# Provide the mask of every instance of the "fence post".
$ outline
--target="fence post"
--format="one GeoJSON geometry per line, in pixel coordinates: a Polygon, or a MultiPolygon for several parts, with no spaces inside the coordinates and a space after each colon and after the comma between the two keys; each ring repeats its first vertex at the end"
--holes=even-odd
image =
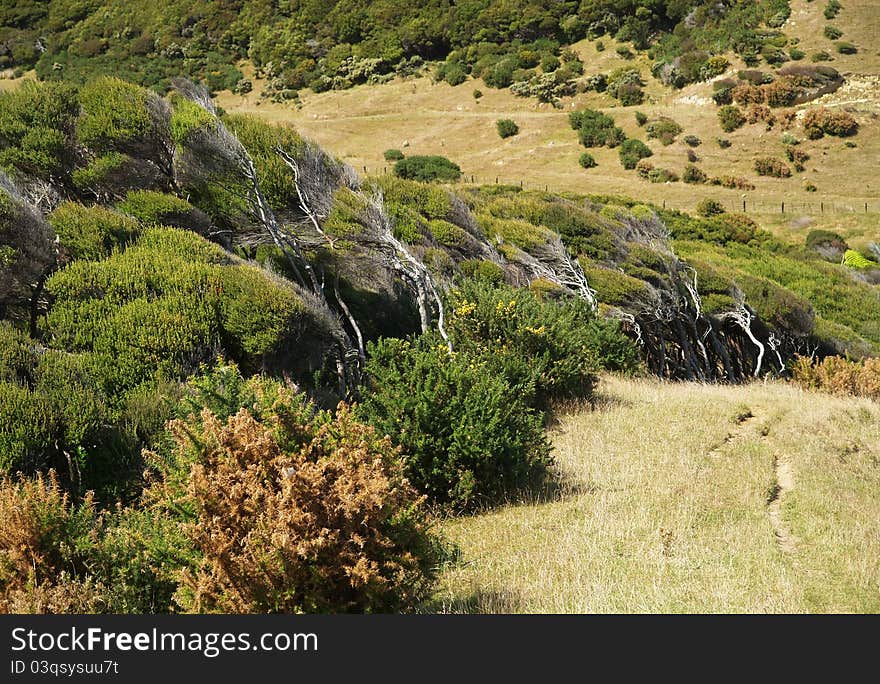
{"type": "Polygon", "coordinates": [[[781,204],[781,213],[785,214],[785,203],[784,200],[781,204]]]}
{"type": "Polygon", "coordinates": [[[824,201],[822,202],[820,202],[820,213],[824,213],[824,201]]]}
{"type": "Polygon", "coordinates": [[[865,202],[865,213],[868,213],[868,204],[869,203],[865,202]]]}
{"type": "Polygon", "coordinates": [[[498,182],[499,180],[497,176],[495,179],[495,185],[498,185],[498,182]]]}
{"type": "Polygon", "coordinates": [[[746,213],[746,201],[744,198],[742,205],[743,203],[743,213],[746,213]]]}

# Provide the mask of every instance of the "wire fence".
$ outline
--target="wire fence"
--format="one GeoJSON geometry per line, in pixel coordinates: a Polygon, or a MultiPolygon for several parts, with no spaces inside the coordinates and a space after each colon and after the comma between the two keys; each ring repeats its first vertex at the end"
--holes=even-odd
{"type": "MultiPolygon", "coordinates": [[[[862,199],[827,199],[818,197],[814,200],[753,198],[749,195],[738,198],[713,197],[726,209],[733,212],[764,214],[818,215],[867,214],[880,213],[880,198],[862,199]]],[[[548,192],[552,189],[550,184],[531,183],[521,178],[511,179],[500,176],[478,176],[474,174],[462,174],[459,182],[470,185],[501,185],[548,192]]],[[[665,209],[693,212],[698,202],[709,195],[701,193],[699,197],[695,197],[691,200],[681,200],[672,198],[648,201],[665,209]]],[[[369,168],[362,166],[364,174],[384,175],[393,172],[393,167],[386,166],[369,168]]],[[[598,192],[584,194],[608,194],[598,192]]]]}

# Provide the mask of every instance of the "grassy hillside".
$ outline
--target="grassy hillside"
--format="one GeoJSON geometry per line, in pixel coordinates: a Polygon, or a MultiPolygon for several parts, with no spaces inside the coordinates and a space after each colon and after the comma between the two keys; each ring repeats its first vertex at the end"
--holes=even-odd
{"type": "Polygon", "coordinates": [[[731,388],[605,378],[595,408],[574,407],[561,415],[552,432],[558,466],[558,488],[545,498],[446,523],[442,529],[461,547],[460,561],[446,569],[438,599],[441,609],[453,612],[872,612],[880,610],[876,588],[880,580],[877,490],[880,480],[876,465],[880,452],[880,405],[867,401],[833,399],[774,383],[731,388]]]}

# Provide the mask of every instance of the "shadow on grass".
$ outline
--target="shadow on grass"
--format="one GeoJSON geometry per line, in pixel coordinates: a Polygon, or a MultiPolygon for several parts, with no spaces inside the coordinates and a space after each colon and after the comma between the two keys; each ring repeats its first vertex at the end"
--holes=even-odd
{"type": "Polygon", "coordinates": [[[417,612],[425,614],[501,614],[522,613],[521,598],[514,592],[505,590],[485,589],[479,589],[471,593],[461,596],[452,596],[436,597],[421,606],[417,612]]]}

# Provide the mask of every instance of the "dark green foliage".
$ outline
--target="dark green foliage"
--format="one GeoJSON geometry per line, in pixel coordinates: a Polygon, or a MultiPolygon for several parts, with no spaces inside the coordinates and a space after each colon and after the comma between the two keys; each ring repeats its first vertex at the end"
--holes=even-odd
{"type": "Polygon", "coordinates": [[[652,156],[653,153],[647,145],[641,141],[636,139],[629,139],[621,143],[619,150],[619,157],[624,168],[630,170],[635,168],[639,160],[645,158],[652,156]]]}
{"type": "Polygon", "coordinates": [[[843,33],[840,29],[834,26],[830,25],[826,25],[824,28],[823,33],[825,37],[831,40],[836,40],[841,37],[842,37],[843,33]]]}
{"type": "Polygon", "coordinates": [[[603,146],[614,147],[620,144],[625,138],[623,130],[615,126],[613,118],[595,110],[586,109],[569,113],[569,122],[572,128],[577,131],[580,143],[585,147],[599,147],[603,146]]]}
{"type": "Polygon", "coordinates": [[[707,182],[708,178],[705,172],[701,169],[693,164],[687,164],[682,175],[682,179],[685,183],[698,184],[707,182]]]}
{"type": "Polygon", "coordinates": [[[424,182],[439,181],[453,182],[459,180],[462,171],[459,166],[445,157],[433,155],[415,155],[397,162],[394,167],[394,174],[400,178],[424,182]]]}
{"type": "Polygon", "coordinates": [[[688,146],[692,147],[696,147],[702,144],[702,142],[698,136],[692,135],[687,135],[682,139],[688,146]]]}
{"type": "Polygon", "coordinates": [[[393,148],[386,150],[383,154],[383,156],[386,161],[398,161],[404,159],[405,155],[398,149],[393,148]]]}
{"type": "Polygon", "coordinates": [[[648,120],[648,116],[644,113],[640,111],[636,111],[634,114],[636,121],[639,126],[644,126],[648,120]]]}
{"type": "Polygon", "coordinates": [[[731,105],[725,105],[720,108],[718,112],[718,116],[721,127],[725,132],[731,132],[742,126],[746,120],[744,115],[738,107],[731,105]]]}
{"type": "Polygon", "coordinates": [[[853,43],[845,41],[838,41],[835,45],[836,49],[838,53],[847,55],[856,54],[858,51],[858,49],[853,43]]]}
{"type": "Polygon", "coordinates": [[[517,135],[519,132],[519,126],[513,121],[509,119],[501,119],[496,122],[496,128],[500,137],[503,139],[517,135]]]}
{"type": "Polygon", "coordinates": [[[590,153],[584,152],[579,157],[579,165],[585,169],[590,168],[597,166],[597,163],[595,159],[590,153]]]}
{"type": "Polygon", "coordinates": [[[841,3],[837,0],[828,0],[823,12],[825,18],[830,20],[835,18],[841,9],[842,7],[841,3]]]}
{"type": "Polygon", "coordinates": [[[550,461],[550,447],[544,435],[542,415],[526,404],[519,390],[508,383],[504,377],[485,371],[483,359],[460,352],[452,357],[438,336],[428,335],[413,341],[389,339],[370,345],[367,367],[370,388],[358,410],[358,417],[376,428],[379,433],[393,435],[403,448],[404,465],[410,482],[434,501],[461,509],[497,502],[525,487],[539,484],[550,461]]]}

